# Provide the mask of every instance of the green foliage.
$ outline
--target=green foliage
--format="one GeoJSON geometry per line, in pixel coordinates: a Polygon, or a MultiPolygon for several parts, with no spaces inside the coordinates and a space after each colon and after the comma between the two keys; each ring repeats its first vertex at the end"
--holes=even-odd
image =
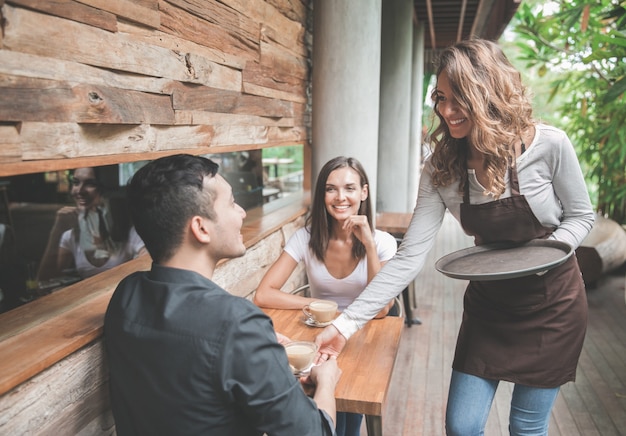
{"type": "Polygon", "coordinates": [[[262,151],[262,158],[270,158],[289,159],[293,161],[292,163],[285,165],[281,165],[277,168],[279,173],[278,176],[284,176],[295,171],[301,171],[303,167],[303,145],[290,145],[288,146],[284,146],[265,148],[262,151]]]}
{"type": "Polygon", "coordinates": [[[559,2],[528,2],[521,4],[516,15],[514,29],[517,36],[518,59],[524,62],[526,67],[536,71],[539,77],[552,77],[549,101],[559,101],[560,121],[557,125],[566,131],[576,146],[595,206],[599,212],[621,223],[626,223],[626,89],[626,1],[596,0],[563,0],[559,2]],[[553,10],[547,10],[549,5],[557,5],[553,10]]]}

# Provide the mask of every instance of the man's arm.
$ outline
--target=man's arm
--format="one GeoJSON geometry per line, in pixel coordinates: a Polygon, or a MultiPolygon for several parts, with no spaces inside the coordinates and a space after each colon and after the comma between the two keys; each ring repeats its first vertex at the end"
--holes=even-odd
{"type": "Polygon", "coordinates": [[[318,385],[313,400],[308,398],[299,382],[290,370],[284,347],[277,342],[276,335],[270,319],[251,303],[246,302],[244,312],[240,314],[228,333],[227,353],[222,357],[221,372],[223,386],[255,424],[256,428],[271,435],[334,435],[335,402],[334,393],[336,384],[340,375],[340,371],[334,362],[327,366],[315,369],[311,379],[318,385]]]}
{"type": "Polygon", "coordinates": [[[335,389],[341,375],[341,371],[337,365],[337,361],[335,355],[327,361],[319,365],[312,368],[309,378],[315,386],[315,393],[313,398],[319,408],[329,414],[336,426],[336,408],[335,389]]]}

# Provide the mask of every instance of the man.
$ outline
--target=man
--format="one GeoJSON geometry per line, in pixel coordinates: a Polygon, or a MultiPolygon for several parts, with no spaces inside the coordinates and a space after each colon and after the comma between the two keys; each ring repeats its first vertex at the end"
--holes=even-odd
{"type": "Polygon", "coordinates": [[[219,259],[242,256],[246,250],[240,232],[246,212],[234,202],[230,185],[217,173],[218,165],[205,158],[188,155],[176,155],[155,160],[139,170],[128,186],[128,201],[134,224],[153,260],[152,270],[133,273],[119,284],[109,304],[105,318],[105,338],[110,370],[111,400],[118,435],[234,435],[330,435],[334,433],[335,406],[334,390],[341,373],[335,361],[313,368],[310,378],[316,385],[314,401],[308,398],[290,370],[284,349],[277,341],[270,319],[249,301],[230,294],[210,280],[219,259]]]}

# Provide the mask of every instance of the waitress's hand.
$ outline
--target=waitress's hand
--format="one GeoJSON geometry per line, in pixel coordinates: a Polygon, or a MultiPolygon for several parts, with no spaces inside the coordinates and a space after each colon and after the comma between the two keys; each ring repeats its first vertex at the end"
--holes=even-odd
{"type": "Polygon", "coordinates": [[[356,238],[360,240],[363,245],[367,247],[374,244],[374,240],[373,235],[366,216],[364,215],[353,215],[344,221],[343,226],[344,230],[350,231],[354,234],[356,238]]]}
{"type": "Polygon", "coordinates": [[[332,356],[337,357],[345,346],[347,342],[346,338],[333,325],[329,325],[318,335],[316,337],[314,342],[318,347],[318,352],[315,359],[316,364],[326,361],[332,356]]]}

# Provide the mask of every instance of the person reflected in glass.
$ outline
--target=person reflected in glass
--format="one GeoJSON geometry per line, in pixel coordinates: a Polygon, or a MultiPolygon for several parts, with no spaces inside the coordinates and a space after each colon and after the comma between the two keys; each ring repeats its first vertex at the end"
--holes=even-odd
{"type": "MultiPolygon", "coordinates": [[[[353,158],[340,156],[330,160],[321,168],[316,184],[311,211],[306,220],[305,226],[297,231],[288,241],[282,253],[262,279],[255,294],[254,302],[262,308],[301,309],[312,301],[321,299],[337,301],[339,311],[344,309],[357,297],[386,261],[395,254],[397,246],[395,238],[389,233],[374,229],[368,179],[364,169],[359,161],[353,158]],[[304,263],[309,284],[310,297],[283,292],[281,289],[300,262],[304,263]]],[[[339,412],[337,416],[337,436],[358,436],[360,433],[362,414],[339,412]]],[[[385,317],[392,306],[393,301],[380,310],[376,317],[385,317]]]]}
{"type": "MultiPolygon", "coordinates": [[[[576,249],[590,231],[595,218],[583,175],[573,146],[565,132],[532,119],[531,102],[519,74],[496,43],[478,38],[460,42],[442,51],[436,73],[437,83],[432,97],[438,122],[431,136],[434,151],[425,163],[412,220],[396,255],[381,270],[359,297],[315,339],[321,350],[320,360],[340,352],[348,339],[418,275],[447,211],[459,221],[465,233],[474,237],[476,245],[496,243],[520,244],[533,240],[561,241],[576,249]]],[[[561,385],[574,380],[587,326],[587,299],[575,254],[555,268],[540,273],[503,279],[469,281],[463,300],[464,313],[457,340],[446,410],[446,434],[451,435],[482,435],[499,381],[514,383],[509,420],[510,435],[547,435],[551,411],[561,385]]]]}
{"type": "Polygon", "coordinates": [[[38,280],[43,281],[67,275],[68,271],[73,271],[82,279],[92,276],[121,264],[146,252],[143,242],[131,224],[124,199],[106,199],[103,183],[98,179],[97,168],[92,167],[74,169],[70,177],[70,193],[75,202],[75,206],[66,206],[58,210],[38,272],[38,280]]]}

